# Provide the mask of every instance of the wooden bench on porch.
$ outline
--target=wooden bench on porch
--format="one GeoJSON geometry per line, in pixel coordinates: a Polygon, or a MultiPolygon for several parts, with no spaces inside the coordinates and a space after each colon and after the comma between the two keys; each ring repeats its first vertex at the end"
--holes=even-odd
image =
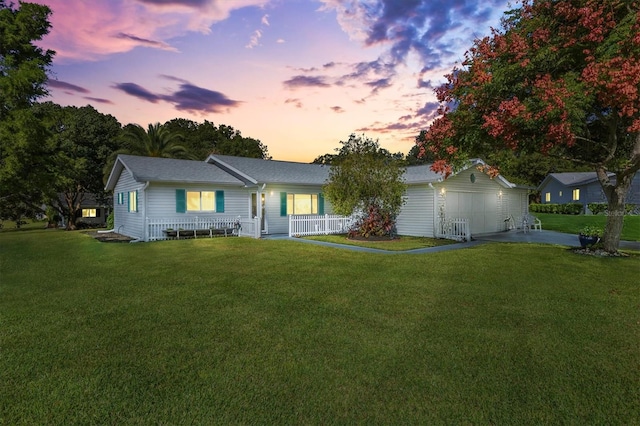
{"type": "Polygon", "coordinates": [[[163,231],[166,236],[179,239],[182,238],[196,238],[199,236],[207,236],[211,238],[215,236],[223,236],[225,237],[234,235],[234,228],[224,227],[226,228],[219,228],[199,229],[189,230],[181,229],[175,230],[171,229],[167,229],[163,231]]]}

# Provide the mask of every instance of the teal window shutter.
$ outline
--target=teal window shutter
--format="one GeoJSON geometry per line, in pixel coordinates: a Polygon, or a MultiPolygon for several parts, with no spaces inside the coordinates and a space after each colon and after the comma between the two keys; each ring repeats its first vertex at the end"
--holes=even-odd
{"type": "Polygon", "coordinates": [[[138,212],[139,211],[138,202],[138,190],[136,190],[135,193],[135,212],[138,212]]]}
{"type": "Polygon", "coordinates": [[[322,193],[319,193],[318,196],[318,214],[320,215],[324,215],[324,198],[322,193]]]}
{"type": "Polygon", "coordinates": [[[224,211],[224,191],[220,190],[215,192],[215,209],[217,213],[223,213],[224,211]]]}
{"type": "Polygon", "coordinates": [[[287,216],[287,193],[285,192],[280,192],[280,216],[287,216]]]}
{"type": "Polygon", "coordinates": [[[131,212],[131,199],[129,195],[129,193],[127,193],[127,197],[125,198],[127,198],[126,203],[127,201],[127,211],[130,212],[131,212]]]}
{"type": "Polygon", "coordinates": [[[185,213],[186,211],[186,190],[184,189],[176,189],[176,213],[185,213]]]}

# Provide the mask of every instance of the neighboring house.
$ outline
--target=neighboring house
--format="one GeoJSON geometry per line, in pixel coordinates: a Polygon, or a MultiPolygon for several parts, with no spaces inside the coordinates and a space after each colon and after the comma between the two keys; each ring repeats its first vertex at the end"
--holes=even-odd
{"type": "MultiPolygon", "coordinates": [[[[261,234],[286,234],[289,230],[289,215],[316,214],[332,214],[332,205],[323,197],[322,186],[328,181],[330,166],[217,155],[212,155],[205,161],[198,161],[119,155],[107,182],[106,189],[114,191],[114,229],[119,233],[146,241],[150,239],[150,224],[169,217],[175,222],[197,217],[224,218],[258,218],[261,234]]],[[[447,218],[464,217],[469,218],[472,234],[497,232],[505,229],[505,218],[520,216],[528,212],[527,196],[528,188],[514,186],[501,176],[491,179],[485,174],[476,170],[479,159],[467,169],[445,180],[441,176],[431,171],[428,165],[407,167],[405,178],[408,188],[403,209],[397,220],[397,230],[400,235],[437,236],[439,225],[447,218]]]]}
{"type": "MultiPolygon", "coordinates": [[[[607,203],[606,197],[598,180],[595,172],[571,172],[567,173],[552,173],[548,175],[538,187],[541,195],[541,203],[546,204],[556,204],[577,203],[582,204],[584,213],[589,213],[587,205],[590,203],[607,203]]],[[[627,195],[626,204],[640,204],[640,172],[635,175],[627,195]]],[[[615,183],[615,175],[611,173],[609,175],[615,183]]]]}
{"type": "MultiPolygon", "coordinates": [[[[83,193],[80,208],[77,212],[76,223],[82,222],[94,226],[105,226],[107,217],[109,215],[111,207],[108,199],[103,202],[98,201],[94,193],[83,193]]],[[[63,195],[59,195],[59,202],[63,205],[67,205],[63,195]]],[[[67,222],[67,218],[62,217],[62,226],[65,226],[67,222]]]]}

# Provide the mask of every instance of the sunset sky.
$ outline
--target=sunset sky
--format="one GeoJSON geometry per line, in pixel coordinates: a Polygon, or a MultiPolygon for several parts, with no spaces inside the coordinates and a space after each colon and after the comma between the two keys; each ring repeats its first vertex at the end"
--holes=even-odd
{"type": "Polygon", "coordinates": [[[39,45],[56,51],[49,87],[51,96],[47,99],[62,105],[92,105],[100,112],[113,115],[123,124],[136,123],[146,128],[148,124],[180,118],[230,125],[246,136],[261,140],[274,159],[309,162],[320,155],[331,153],[354,132],[380,141],[381,146],[393,152],[407,153],[413,145],[415,136],[432,121],[437,105],[433,90],[456,63],[460,63],[475,38],[486,36],[507,9],[508,0],[31,0],[52,8],[52,30],[39,45]]]}

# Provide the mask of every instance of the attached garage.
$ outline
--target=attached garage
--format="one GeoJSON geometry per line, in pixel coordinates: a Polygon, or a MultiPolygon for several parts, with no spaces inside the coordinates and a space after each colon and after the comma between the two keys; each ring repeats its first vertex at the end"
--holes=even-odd
{"type": "MultiPolygon", "coordinates": [[[[476,234],[490,233],[499,231],[498,224],[499,217],[498,212],[498,205],[497,201],[498,195],[494,190],[492,193],[480,192],[471,192],[451,191],[446,193],[446,200],[445,209],[447,217],[452,218],[469,218],[471,233],[476,234]]],[[[501,223],[504,220],[500,219],[501,223]]]]}
{"type": "Polygon", "coordinates": [[[460,219],[468,222],[471,235],[493,233],[506,230],[508,223],[507,219],[511,217],[515,220],[528,212],[528,192],[530,188],[516,186],[501,176],[492,178],[475,167],[484,163],[477,160],[466,169],[446,179],[430,170],[430,166],[409,166],[405,175],[405,181],[408,185],[405,204],[397,219],[397,232],[402,235],[427,236],[439,236],[448,224],[460,219]]]}

